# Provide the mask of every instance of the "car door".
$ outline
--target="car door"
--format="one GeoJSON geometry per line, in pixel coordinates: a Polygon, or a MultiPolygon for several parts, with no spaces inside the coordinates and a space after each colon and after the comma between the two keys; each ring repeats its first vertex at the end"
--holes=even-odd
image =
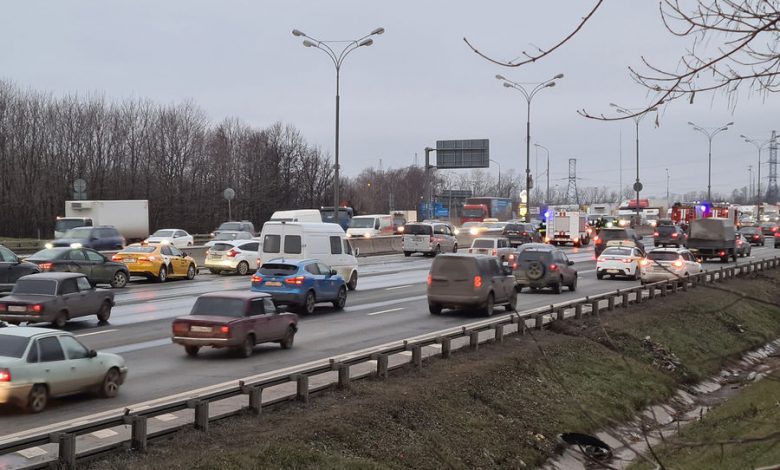
{"type": "Polygon", "coordinates": [[[337,280],[337,275],[331,275],[332,268],[324,263],[318,262],[317,264],[319,272],[323,277],[323,285],[326,286],[327,299],[334,299],[337,297],[340,284],[337,280]]]}
{"type": "Polygon", "coordinates": [[[173,258],[173,263],[175,266],[176,271],[178,275],[182,275],[186,274],[189,267],[189,262],[184,256],[183,252],[174,246],[170,246],[169,249],[173,258]]]}
{"type": "Polygon", "coordinates": [[[576,271],[571,264],[570,266],[568,261],[570,261],[565,253],[560,251],[556,253],[556,261],[560,266],[561,271],[564,275],[564,283],[569,284],[573,282],[577,275],[576,271]]]}
{"type": "Polygon", "coordinates": [[[88,274],[89,279],[93,284],[102,283],[109,283],[113,275],[114,268],[109,268],[106,264],[106,258],[101,254],[93,250],[87,249],[82,249],[86,257],[86,262],[90,268],[90,274],[88,274]]]}
{"type": "Polygon", "coordinates": [[[9,250],[4,247],[0,247],[0,284],[5,284],[15,282],[11,280],[11,276],[10,275],[14,261],[15,255],[9,250]]]}
{"type": "Polygon", "coordinates": [[[69,393],[69,380],[70,372],[64,353],[56,336],[48,336],[37,339],[38,349],[38,356],[40,377],[46,381],[51,396],[56,396],[69,393]]]}
{"type": "Polygon", "coordinates": [[[271,298],[264,298],[263,300],[265,313],[264,313],[268,321],[270,341],[275,341],[283,339],[286,333],[288,327],[287,316],[279,313],[271,298]]]}
{"type": "Polygon", "coordinates": [[[58,288],[57,292],[62,304],[68,311],[70,317],[80,316],[82,314],[84,306],[81,301],[81,297],[76,279],[77,278],[69,278],[61,280],[58,284],[58,288]]]}
{"type": "MultiPolygon", "coordinates": [[[[78,316],[91,315],[97,313],[101,307],[102,299],[96,290],[85,277],[80,277],[75,279],[79,292],[79,302],[81,306],[80,312],[78,316]]],[[[71,317],[77,316],[71,312],[71,317]]]]}
{"type": "Polygon", "coordinates": [[[101,383],[104,375],[106,371],[104,366],[98,358],[89,358],[89,350],[71,335],[60,335],[58,338],[66,357],[66,367],[69,373],[64,388],[66,393],[74,393],[88,390],[101,383]]]}
{"type": "Polygon", "coordinates": [[[246,324],[246,329],[255,333],[255,343],[261,343],[271,341],[274,337],[269,316],[267,317],[263,298],[250,299],[248,310],[246,312],[246,318],[240,320],[246,324]]]}
{"type": "Polygon", "coordinates": [[[257,269],[257,261],[259,258],[259,242],[250,242],[248,243],[244,243],[238,246],[246,260],[249,264],[251,270],[257,269]]]}
{"type": "Polygon", "coordinates": [[[68,272],[85,274],[84,275],[91,279],[92,268],[89,262],[83,249],[79,248],[75,248],[68,251],[65,257],[66,262],[63,271],[68,272]]]}
{"type": "Polygon", "coordinates": [[[505,280],[506,276],[499,262],[496,258],[491,258],[486,260],[484,265],[485,267],[486,273],[490,278],[495,297],[494,299],[496,303],[504,302],[508,299],[509,294],[505,280]]]}
{"type": "Polygon", "coordinates": [[[328,286],[325,280],[325,276],[320,271],[317,262],[312,262],[305,265],[304,269],[313,281],[313,285],[317,302],[324,298],[326,299],[330,297],[328,290],[328,286]]]}

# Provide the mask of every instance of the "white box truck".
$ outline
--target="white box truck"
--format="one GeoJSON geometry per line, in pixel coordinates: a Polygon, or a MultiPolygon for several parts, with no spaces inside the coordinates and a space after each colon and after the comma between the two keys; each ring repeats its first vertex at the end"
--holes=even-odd
{"type": "Polygon", "coordinates": [[[55,238],[61,238],[69,229],[86,226],[114,226],[128,242],[145,239],[149,234],[148,200],[80,200],[78,201],[65,201],[65,217],[57,217],[55,225],[55,238]]]}
{"type": "Polygon", "coordinates": [[[587,213],[576,211],[555,211],[548,221],[547,228],[546,237],[551,244],[555,245],[571,243],[576,247],[590,244],[590,234],[587,217],[587,213]]]}

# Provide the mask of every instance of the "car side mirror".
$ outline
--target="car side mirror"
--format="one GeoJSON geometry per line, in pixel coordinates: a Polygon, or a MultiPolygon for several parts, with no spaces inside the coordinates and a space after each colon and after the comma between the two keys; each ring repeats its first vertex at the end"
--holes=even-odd
{"type": "Polygon", "coordinates": [[[94,358],[97,356],[97,352],[94,350],[89,350],[87,354],[87,357],[90,358],[94,358]]]}
{"type": "Polygon", "coordinates": [[[284,305],[278,305],[277,304],[276,309],[277,314],[286,313],[288,310],[288,306],[284,305]]]}
{"type": "Polygon", "coordinates": [[[335,269],[331,269],[330,271],[330,275],[333,276],[334,276],[338,274],[336,270],[335,269]]]}
{"type": "Polygon", "coordinates": [[[360,255],[360,250],[357,246],[355,249],[354,247],[354,256],[357,257],[360,255]]]}
{"type": "Polygon", "coordinates": [[[570,260],[569,259],[567,263],[570,267],[571,266],[575,264],[574,261],[570,260]]]}
{"type": "Polygon", "coordinates": [[[189,255],[189,253],[188,252],[184,252],[183,250],[182,255],[184,257],[190,256],[189,255]]]}
{"type": "Polygon", "coordinates": [[[513,269],[511,265],[507,262],[505,260],[502,264],[503,271],[505,275],[510,275],[513,273],[513,269]]]}

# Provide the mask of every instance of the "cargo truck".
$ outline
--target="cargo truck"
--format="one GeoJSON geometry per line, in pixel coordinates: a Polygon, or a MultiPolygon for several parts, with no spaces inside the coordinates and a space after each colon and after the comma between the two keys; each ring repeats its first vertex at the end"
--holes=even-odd
{"type": "Polygon", "coordinates": [[[731,257],[735,262],[737,261],[736,238],[736,229],[731,219],[723,218],[706,218],[704,219],[695,219],[690,222],[689,233],[687,242],[687,246],[690,251],[703,260],[714,258],[720,258],[723,263],[727,262],[731,257]]]}
{"type": "Polygon", "coordinates": [[[588,245],[590,242],[590,231],[587,214],[579,211],[554,211],[547,220],[546,241],[554,245],[571,243],[576,247],[588,245]]]}
{"type": "Polygon", "coordinates": [[[55,224],[55,238],[61,238],[69,229],[87,226],[114,226],[128,242],[143,240],[149,236],[148,200],[78,200],[78,201],[65,201],[65,217],[57,217],[55,224]]]}
{"type": "Polygon", "coordinates": [[[509,198],[483,197],[467,198],[462,208],[461,219],[461,223],[472,222],[482,222],[488,218],[494,218],[501,222],[513,219],[512,206],[512,200],[509,198]]]}

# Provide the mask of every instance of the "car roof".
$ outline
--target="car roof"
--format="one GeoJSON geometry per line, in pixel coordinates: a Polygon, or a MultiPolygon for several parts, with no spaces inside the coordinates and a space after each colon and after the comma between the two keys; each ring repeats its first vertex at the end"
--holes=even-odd
{"type": "Polygon", "coordinates": [[[72,334],[66,331],[48,328],[32,327],[17,327],[9,326],[0,328],[0,334],[4,335],[24,337],[32,337],[56,333],[71,335],[72,334]]]}
{"type": "Polygon", "coordinates": [[[197,298],[220,298],[241,299],[245,300],[266,297],[270,298],[272,296],[270,294],[245,290],[238,290],[236,291],[227,291],[213,292],[202,294],[197,298]]]}
{"type": "Polygon", "coordinates": [[[688,251],[686,248],[679,247],[664,247],[660,248],[656,248],[652,249],[649,253],[658,252],[667,252],[678,253],[688,251]]]}
{"type": "MultiPolygon", "coordinates": [[[[60,280],[74,278],[83,277],[87,277],[81,273],[59,272],[44,272],[42,273],[35,273],[28,276],[34,276],[34,279],[49,280],[60,280]]],[[[27,278],[27,276],[23,277],[27,278]]]]}

